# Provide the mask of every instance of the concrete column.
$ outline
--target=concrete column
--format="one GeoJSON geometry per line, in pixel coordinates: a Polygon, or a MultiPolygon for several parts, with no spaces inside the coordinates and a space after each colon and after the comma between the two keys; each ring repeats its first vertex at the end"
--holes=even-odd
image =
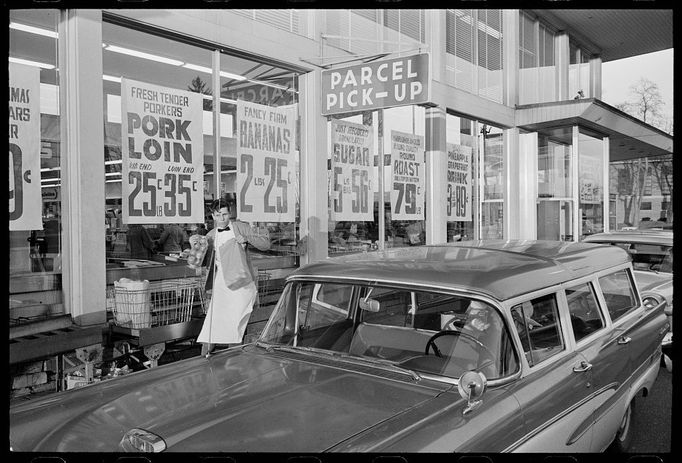
{"type": "Polygon", "coordinates": [[[504,216],[503,227],[503,233],[504,239],[516,239],[520,238],[520,222],[528,218],[521,215],[520,199],[523,192],[520,187],[519,182],[521,175],[524,175],[519,164],[519,128],[504,129],[503,138],[505,181],[503,211],[504,216]]]}
{"type": "Polygon", "coordinates": [[[425,10],[426,25],[425,23],[427,33],[426,37],[426,41],[429,48],[431,61],[431,75],[432,80],[443,82],[445,81],[446,45],[446,34],[447,24],[446,15],[443,10],[431,9],[425,10]]]}
{"type": "Polygon", "coordinates": [[[602,61],[601,57],[596,57],[591,59],[589,63],[590,74],[590,80],[589,84],[590,88],[590,96],[597,99],[601,100],[602,96],[602,61]]]}
{"type": "Polygon", "coordinates": [[[503,64],[503,103],[507,106],[514,107],[518,102],[519,48],[519,10],[505,9],[503,11],[503,64]]]}
{"type": "Polygon", "coordinates": [[[510,213],[514,216],[519,218],[518,229],[518,238],[523,239],[537,239],[537,167],[538,135],[536,131],[528,134],[518,134],[518,176],[517,180],[519,185],[518,194],[519,192],[518,200],[511,199],[510,213]],[[513,210],[517,207],[518,211],[513,210]]]}
{"type": "Polygon", "coordinates": [[[610,141],[609,137],[604,137],[602,142],[603,144],[603,169],[602,173],[603,189],[603,205],[604,203],[603,212],[603,230],[606,232],[610,231],[610,197],[609,178],[610,180],[609,171],[609,163],[610,141]]]}
{"type": "Polygon", "coordinates": [[[106,322],[105,294],[105,188],[103,118],[102,43],[101,10],[63,10],[59,27],[60,101],[62,156],[62,197],[64,240],[63,245],[62,282],[65,308],[77,325],[88,325],[106,322]]]}
{"type": "Polygon", "coordinates": [[[446,185],[447,159],[446,136],[446,110],[442,107],[431,107],[426,110],[425,132],[426,178],[426,209],[425,214],[426,244],[443,243],[447,241],[447,212],[446,205],[447,189],[446,185]]]}
{"type": "Polygon", "coordinates": [[[556,76],[557,101],[569,100],[573,96],[569,94],[569,68],[570,58],[569,35],[565,32],[560,32],[555,35],[555,54],[556,76]]]}
{"type": "Polygon", "coordinates": [[[301,264],[309,263],[325,259],[328,255],[328,195],[327,172],[327,153],[329,149],[327,135],[327,119],[321,115],[322,108],[321,95],[321,70],[315,70],[299,77],[300,89],[299,113],[300,117],[300,216],[300,237],[307,240],[307,252],[300,257],[301,264]]]}

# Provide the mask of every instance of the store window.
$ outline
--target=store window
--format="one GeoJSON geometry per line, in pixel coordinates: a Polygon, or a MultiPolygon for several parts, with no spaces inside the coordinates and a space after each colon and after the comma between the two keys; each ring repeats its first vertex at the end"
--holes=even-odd
{"type": "Polygon", "coordinates": [[[604,176],[604,144],[603,139],[580,131],[578,139],[579,199],[579,208],[581,216],[580,233],[581,238],[588,235],[604,231],[604,197],[605,193],[604,176]]]}
{"type": "Polygon", "coordinates": [[[537,180],[538,184],[537,213],[537,239],[571,241],[573,237],[573,211],[571,146],[562,140],[538,134],[538,157],[537,180]]]}
{"type": "Polygon", "coordinates": [[[9,310],[10,326],[33,321],[64,313],[61,269],[63,234],[62,222],[61,155],[59,96],[58,45],[58,32],[59,10],[11,10],[9,17],[9,152],[9,310]]]}
{"type": "Polygon", "coordinates": [[[298,265],[299,181],[297,90],[297,75],[286,69],[222,53],[216,56],[212,50],[104,21],[102,25],[105,129],[104,159],[106,170],[107,288],[121,278],[160,280],[196,277],[198,273],[187,265],[190,237],[205,234],[213,228],[210,204],[214,199],[225,198],[237,205],[237,218],[270,235],[272,246],[268,252],[251,252],[253,264],[266,281],[272,271],[298,265]],[[168,161],[187,161],[180,168],[171,163],[164,172],[156,172],[163,181],[148,180],[142,164],[157,159],[168,161]],[[124,147],[140,159],[140,172],[134,172],[132,158],[127,177],[122,165],[124,147]],[[123,119],[122,104],[138,109],[144,116],[123,119]],[[219,60],[221,89],[214,89],[213,60],[219,60]],[[268,113],[272,122],[268,127],[255,121],[260,110],[268,113]],[[161,199],[152,208],[153,192],[163,187],[161,199]],[[259,178],[259,182],[238,181],[239,174],[259,178]],[[214,107],[214,94],[219,94],[219,108],[214,107]],[[131,183],[129,189],[122,189],[122,179],[131,183]],[[133,138],[142,131],[147,138],[133,138]],[[128,132],[122,138],[124,126],[128,132]]]}
{"type": "Polygon", "coordinates": [[[456,87],[496,102],[502,103],[503,94],[502,73],[503,67],[502,50],[503,44],[502,11],[494,9],[484,10],[451,9],[446,11],[446,71],[449,81],[454,83],[456,87]]]}
{"type": "Polygon", "coordinates": [[[569,97],[574,99],[587,98],[591,96],[589,81],[589,55],[582,49],[573,43],[569,43],[569,97]]]}
{"type": "Polygon", "coordinates": [[[554,43],[554,33],[547,27],[526,14],[522,13],[519,20],[519,68],[520,73],[519,84],[519,104],[528,104],[555,101],[556,95],[556,73],[554,43]]]}
{"type": "Polygon", "coordinates": [[[503,132],[501,128],[482,123],[480,125],[479,150],[479,163],[482,167],[480,173],[481,207],[480,230],[480,239],[504,239],[504,203],[505,197],[504,193],[506,186],[503,144],[503,132]]]}
{"type": "Polygon", "coordinates": [[[475,133],[475,121],[451,114],[446,114],[446,136],[448,159],[447,182],[448,193],[446,215],[447,213],[447,242],[474,240],[476,235],[475,228],[476,220],[479,203],[478,185],[475,162],[478,152],[475,133]]]}

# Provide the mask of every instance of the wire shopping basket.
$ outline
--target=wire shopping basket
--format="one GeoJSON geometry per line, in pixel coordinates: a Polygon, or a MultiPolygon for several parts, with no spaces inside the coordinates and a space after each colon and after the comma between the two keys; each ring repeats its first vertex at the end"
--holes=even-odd
{"type": "Polygon", "coordinates": [[[114,323],[118,326],[135,329],[139,329],[185,322],[191,319],[195,293],[200,285],[200,278],[179,278],[152,282],[144,281],[115,282],[114,291],[114,323]]]}

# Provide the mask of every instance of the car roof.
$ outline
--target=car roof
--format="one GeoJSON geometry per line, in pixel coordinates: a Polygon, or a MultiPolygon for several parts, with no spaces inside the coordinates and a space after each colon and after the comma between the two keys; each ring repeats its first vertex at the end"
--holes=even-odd
{"type": "Polygon", "coordinates": [[[646,229],[644,230],[620,231],[616,231],[593,234],[584,238],[583,242],[597,242],[604,243],[608,242],[637,243],[641,243],[673,246],[673,232],[670,230],[660,230],[646,229]]]}
{"type": "Polygon", "coordinates": [[[568,281],[628,262],[632,259],[626,251],[618,247],[595,244],[531,240],[488,240],[484,241],[468,241],[438,245],[398,248],[335,257],[301,267],[290,275],[288,279],[329,277],[335,279],[350,279],[371,282],[389,282],[430,286],[451,289],[461,289],[489,296],[498,300],[504,300],[568,281]]]}

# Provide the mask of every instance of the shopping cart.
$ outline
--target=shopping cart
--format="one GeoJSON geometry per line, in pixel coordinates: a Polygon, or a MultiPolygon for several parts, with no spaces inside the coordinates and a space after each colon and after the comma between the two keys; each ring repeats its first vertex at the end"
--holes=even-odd
{"type": "Polygon", "coordinates": [[[114,324],[121,327],[139,329],[186,322],[191,319],[195,293],[202,290],[201,277],[191,277],[150,282],[143,282],[135,281],[127,285],[117,282],[114,287],[114,324]]]}

